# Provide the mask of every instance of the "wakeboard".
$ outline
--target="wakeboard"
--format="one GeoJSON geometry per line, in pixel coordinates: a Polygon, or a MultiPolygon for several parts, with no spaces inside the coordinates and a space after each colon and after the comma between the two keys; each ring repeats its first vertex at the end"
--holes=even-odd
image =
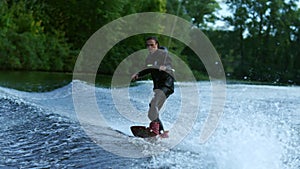
{"type": "Polygon", "coordinates": [[[148,127],[144,126],[131,126],[131,129],[130,127],[132,134],[136,137],[147,138],[154,137],[158,136],[162,138],[167,138],[168,136],[168,131],[164,131],[164,133],[158,135],[152,132],[148,127]]]}

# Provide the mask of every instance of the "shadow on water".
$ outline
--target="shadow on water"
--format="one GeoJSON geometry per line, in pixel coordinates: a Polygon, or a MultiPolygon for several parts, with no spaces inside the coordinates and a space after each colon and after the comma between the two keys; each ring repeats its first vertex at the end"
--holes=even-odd
{"type": "MultiPolygon", "coordinates": [[[[58,88],[62,87],[68,84],[72,81],[73,76],[72,73],[52,72],[27,71],[0,71],[0,86],[11,88],[22,91],[33,92],[44,92],[51,91],[58,88]]],[[[97,75],[96,81],[95,84],[97,86],[106,87],[110,87],[111,79],[111,77],[106,75],[97,75]]]]}

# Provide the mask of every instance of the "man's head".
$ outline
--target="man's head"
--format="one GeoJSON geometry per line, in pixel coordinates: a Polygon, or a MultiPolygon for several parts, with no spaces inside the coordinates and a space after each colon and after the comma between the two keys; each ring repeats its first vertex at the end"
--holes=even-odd
{"type": "Polygon", "coordinates": [[[159,43],[156,37],[148,37],[146,40],[146,46],[150,53],[152,53],[156,51],[159,47],[159,43]]]}

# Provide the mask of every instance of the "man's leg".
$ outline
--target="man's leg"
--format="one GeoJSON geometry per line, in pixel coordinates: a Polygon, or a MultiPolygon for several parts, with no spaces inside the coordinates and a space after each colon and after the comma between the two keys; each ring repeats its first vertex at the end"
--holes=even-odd
{"type": "Polygon", "coordinates": [[[155,122],[159,123],[159,131],[163,131],[164,130],[163,125],[159,118],[159,112],[163,105],[167,97],[164,91],[159,89],[157,89],[153,92],[155,92],[154,96],[149,105],[150,106],[148,114],[148,116],[151,121],[151,122],[155,122]]]}
{"type": "Polygon", "coordinates": [[[154,96],[151,101],[149,105],[150,107],[149,106],[148,116],[151,121],[153,121],[157,119],[158,117],[159,119],[159,111],[162,107],[166,99],[166,97],[163,91],[158,89],[157,89],[153,92],[155,92],[154,96]]]}

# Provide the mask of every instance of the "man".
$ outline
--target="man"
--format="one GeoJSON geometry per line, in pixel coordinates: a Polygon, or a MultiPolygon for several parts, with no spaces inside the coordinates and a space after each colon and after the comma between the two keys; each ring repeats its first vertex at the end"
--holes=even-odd
{"type": "Polygon", "coordinates": [[[162,107],[165,101],[174,91],[174,78],[173,71],[170,58],[165,48],[160,47],[158,41],[156,37],[150,37],[146,39],[146,46],[149,52],[149,54],[146,60],[145,68],[141,71],[137,73],[132,75],[131,80],[135,80],[150,73],[153,81],[153,86],[154,96],[151,101],[149,105],[148,117],[151,121],[149,127],[151,132],[155,133],[156,135],[163,134],[164,132],[163,124],[159,118],[159,111],[162,107]]]}

